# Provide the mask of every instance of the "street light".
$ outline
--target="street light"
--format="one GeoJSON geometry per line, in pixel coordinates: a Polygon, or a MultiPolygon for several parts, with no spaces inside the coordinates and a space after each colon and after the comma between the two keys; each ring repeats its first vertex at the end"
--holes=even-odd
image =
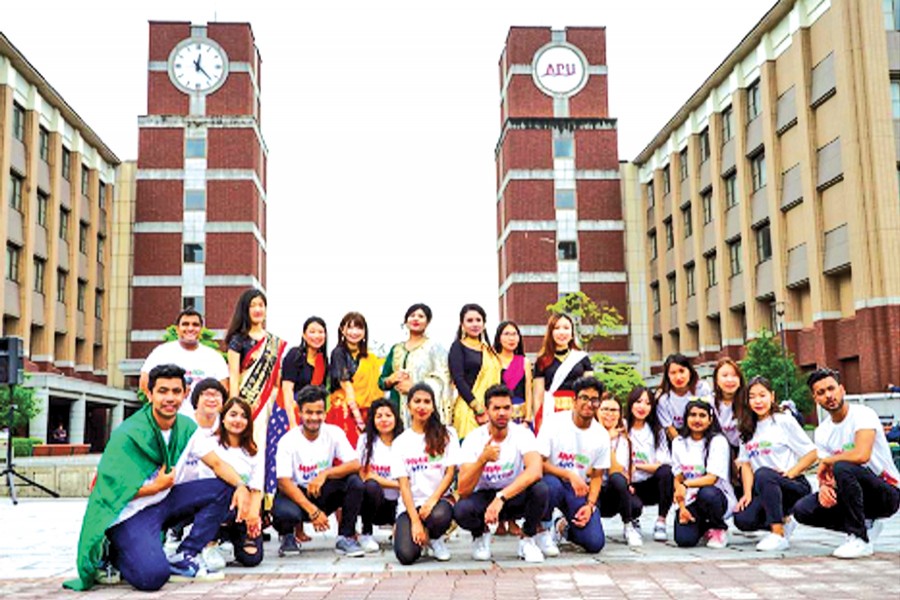
{"type": "MultiPolygon", "coordinates": [[[[782,350],[784,358],[787,359],[786,333],[785,330],[784,318],[786,311],[786,302],[783,300],[779,300],[774,303],[777,325],[779,327],[782,350]]],[[[789,400],[789,387],[790,373],[786,373],[785,380],[785,395],[784,400],[789,400]]],[[[785,369],[789,368],[785,359],[785,369]]]]}

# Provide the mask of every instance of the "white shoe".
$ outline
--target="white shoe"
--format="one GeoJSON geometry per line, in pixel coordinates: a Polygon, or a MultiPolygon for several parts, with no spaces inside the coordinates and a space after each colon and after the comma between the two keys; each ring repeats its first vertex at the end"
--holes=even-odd
{"type": "Polygon", "coordinates": [[[624,526],[624,539],[629,547],[637,547],[642,546],[643,543],[641,535],[636,529],[632,523],[626,523],[624,526]]]}
{"type": "Polygon", "coordinates": [[[485,532],[482,536],[478,537],[473,540],[472,553],[472,559],[479,561],[487,561],[491,560],[491,551],[490,547],[491,541],[491,533],[485,532]]]}
{"type": "Polygon", "coordinates": [[[234,546],[230,541],[223,541],[219,543],[219,551],[226,563],[230,562],[235,561],[234,546]]]}
{"type": "Polygon", "coordinates": [[[881,533],[884,526],[884,519],[876,519],[870,520],[866,519],[867,535],[870,544],[874,545],[881,533]]]}
{"type": "Polygon", "coordinates": [[[200,556],[202,563],[206,568],[206,572],[213,573],[224,570],[226,565],[225,559],[217,543],[216,545],[209,545],[202,549],[200,556]]]}
{"type": "Polygon", "coordinates": [[[551,530],[545,530],[535,535],[534,538],[535,542],[542,553],[546,557],[555,557],[560,555],[560,550],[553,538],[553,534],[551,530]]]}
{"type": "Polygon", "coordinates": [[[707,548],[720,549],[727,547],[728,543],[728,537],[727,530],[723,529],[710,529],[707,533],[708,537],[707,548]]]}
{"type": "Polygon", "coordinates": [[[653,539],[656,541],[663,542],[667,541],[666,523],[663,521],[657,520],[654,526],[653,533],[653,539]]]}
{"type": "Polygon", "coordinates": [[[798,526],[797,520],[791,516],[785,517],[784,526],[784,538],[789,540],[798,526]]]}
{"type": "Polygon", "coordinates": [[[377,542],[372,535],[366,535],[364,534],[359,536],[359,542],[363,549],[367,553],[372,553],[380,551],[380,546],[377,542]]]}
{"type": "Polygon", "coordinates": [[[846,542],[834,550],[832,555],[837,558],[846,559],[851,559],[869,556],[873,554],[874,550],[871,542],[867,542],[851,534],[846,542]]]}
{"type": "MultiPolygon", "coordinates": [[[[443,562],[451,560],[451,553],[441,537],[436,539],[431,539],[429,545],[432,556],[437,560],[443,562]]],[[[490,550],[488,547],[488,553],[490,550]]]]}
{"type": "Polygon", "coordinates": [[[784,551],[789,549],[790,545],[788,539],[784,536],[773,533],[770,532],[757,543],[756,550],[765,552],[776,551],[784,551]]]}
{"type": "Polygon", "coordinates": [[[535,541],[534,537],[524,537],[519,540],[517,555],[521,558],[530,563],[540,563],[544,562],[544,555],[535,541]]]}

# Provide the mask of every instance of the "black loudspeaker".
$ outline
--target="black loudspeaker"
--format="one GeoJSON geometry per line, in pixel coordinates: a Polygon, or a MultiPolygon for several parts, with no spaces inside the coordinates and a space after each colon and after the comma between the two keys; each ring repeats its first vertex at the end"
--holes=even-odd
{"type": "Polygon", "coordinates": [[[24,346],[22,338],[16,337],[2,337],[0,340],[0,385],[21,385],[23,382],[23,352],[24,346]]]}

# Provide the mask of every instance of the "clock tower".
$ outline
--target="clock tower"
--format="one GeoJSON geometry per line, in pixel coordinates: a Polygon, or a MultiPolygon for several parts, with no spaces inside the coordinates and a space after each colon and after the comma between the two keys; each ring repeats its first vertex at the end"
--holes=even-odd
{"type": "MultiPolygon", "coordinates": [[[[238,296],[249,287],[265,288],[266,216],[266,168],[267,152],[260,125],[260,58],[249,23],[211,23],[201,26],[183,22],[150,22],[147,115],[139,117],[139,149],[137,162],[129,358],[142,360],[160,340],[181,309],[192,305],[205,316],[205,324],[222,338],[238,296]]],[[[126,371],[132,375],[139,360],[133,360],[126,371]]]]}

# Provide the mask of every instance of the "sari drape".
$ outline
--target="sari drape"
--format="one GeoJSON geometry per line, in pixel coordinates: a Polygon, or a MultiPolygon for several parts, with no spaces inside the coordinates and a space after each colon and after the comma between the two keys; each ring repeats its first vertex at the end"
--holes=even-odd
{"type": "Polygon", "coordinates": [[[479,426],[475,417],[475,411],[481,412],[485,410],[484,394],[489,386],[500,383],[502,367],[499,358],[493,348],[482,342],[482,361],[481,368],[472,387],[474,398],[470,405],[462,396],[457,396],[454,406],[453,419],[453,424],[460,440],[479,426]]]}

